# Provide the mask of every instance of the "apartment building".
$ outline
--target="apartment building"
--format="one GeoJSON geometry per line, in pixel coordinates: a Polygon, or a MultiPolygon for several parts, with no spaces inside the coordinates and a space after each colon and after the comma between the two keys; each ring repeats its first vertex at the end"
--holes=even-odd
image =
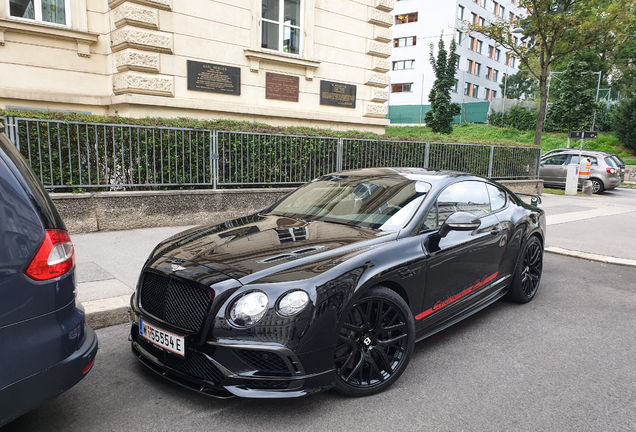
{"type": "MultiPolygon", "coordinates": [[[[516,22],[523,13],[516,0],[460,0],[448,1],[420,0],[399,0],[394,4],[393,51],[389,60],[391,64],[390,78],[389,117],[392,124],[421,124],[425,112],[429,110],[428,95],[435,80],[434,72],[429,59],[431,42],[435,45],[435,53],[441,33],[448,50],[452,37],[456,40],[459,59],[456,76],[456,85],[452,93],[452,101],[462,104],[462,113],[455,121],[486,122],[490,101],[504,96],[499,84],[504,83],[506,75],[512,75],[518,72],[519,64],[517,59],[509,55],[505,49],[482,35],[466,33],[463,29],[466,22],[482,25],[500,18],[516,22]]],[[[520,35],[512,35],[520,43],[520,35]]]]}
{"type": "Polygon", "coordinates": [[[171,117],[218,118],[255,121],[276,125],[293,125],[365,130],[383,133],[387,120],[388,79],[393,0],[0,0],[0,108],[25,108],[58,110],[137,117],[171,117]]]}

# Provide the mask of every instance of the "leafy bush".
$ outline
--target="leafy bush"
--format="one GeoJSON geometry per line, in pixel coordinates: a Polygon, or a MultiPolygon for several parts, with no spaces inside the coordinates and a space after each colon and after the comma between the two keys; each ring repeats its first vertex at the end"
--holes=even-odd
{"type": "Polygon", "coordinates": [[[521,106],[515,106],[505,111],[505,113],[492,111],[488,118],[489,124],[500,127],[512,127],[518,130],[534,130],[536,127],[538,112],[535,110],[529,110],[521,106]]]}
{"type": "Polygon", "coordinates": [[[612,128],[614,132],[623,145],[632,151],[636,151],[636,98],[629,99],[625,99],[620,102],[611,117],[612,128]]]}

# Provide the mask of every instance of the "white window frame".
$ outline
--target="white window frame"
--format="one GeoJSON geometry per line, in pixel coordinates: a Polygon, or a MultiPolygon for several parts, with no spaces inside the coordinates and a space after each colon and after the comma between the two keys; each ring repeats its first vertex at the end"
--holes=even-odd
{"type": "Polygon", "coordinates": [[[393,71],[414,69],[414,59],[408,59],[406,60],[401,60],[393,61],[392,68],[393,71]],[[408,65],[409,67],[406,66],[408,65]]]}
{"type": "Polygon", "coordinates": [[[279,25],[278,43],[279,49],[277,50],[269,48],[262,48],[262,32],[260,38],[261,48],[262,50],[276,53],[282,53],[286,55],[302,57],[303,53],[304,37],[303,38],[304,18],[304,12],[305,0],[300,0],[300,8],[299,12],[300,18],[300,25],[298,26],[287,24],[284,23],[284,0],[279,0],[279,18],[277,22],[263,17],[261,12],[261,23],[266,22],[279,25]],[[299,40],[299,50],[298,54],[284,51],[284,27],[294,28],[299,30],[298,34],[299,40]]]}
{"type": "Polygon", "coordinates": [[[10,15],[10,0],[6,0],[6,15],[8,19],[17,20],[23,22],[30,23],[34,23],[53,26],[58,27],[67,28],[71,28],[71,0],[64,0],[65,6],[65,19],[66,23],[62,24],[45,21],[42,20],[42,4],[41,0],[32,0],[35,12],[35,18],[33,19],[26,18],[14,16],[10,15]]]}

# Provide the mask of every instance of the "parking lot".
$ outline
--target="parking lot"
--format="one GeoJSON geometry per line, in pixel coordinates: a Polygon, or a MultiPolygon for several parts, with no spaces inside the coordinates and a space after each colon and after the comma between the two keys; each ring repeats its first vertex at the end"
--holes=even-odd
{"type": "Polygon", "coordinates": [[[636,269],[547,254],[541,289],[532,303],[522,306],[501,301],[456,325],[416,345],[413,359],[402,379],[385,393],[362,399],[348,399],[331,392],[293,400],[218,400],[203,396],[170,383],[147,370],[132,356],[127,339],[128,325],[121,325],[99,330],[100,348],[95,368],[81,383],[56,399],[5,427],[2,431],[111,431],[290,430],[357,430],[510,431],[616,431],[636,430],[636,370],[633,365],[636,354],[636,290],[634,284],[636,269]]]}

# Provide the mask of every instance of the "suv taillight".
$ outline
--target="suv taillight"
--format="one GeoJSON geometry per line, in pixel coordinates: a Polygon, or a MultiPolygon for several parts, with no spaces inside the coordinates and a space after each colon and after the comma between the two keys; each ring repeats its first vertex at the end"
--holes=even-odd
{"type": "Polygon", "coordinates": [[[615,174],[617,172],[615,168],[606,168],[607,173],[611,174],[615,174]]]}
{"type": "Polygon", "coordinates": [[[32,261],[24,273],[32,279],[40,281],[47,280],[61,276],[73,269],[75,263],[74,248],[69,235],[66,230],[45,230],[45,236],[39,249],[32,261]]]}

